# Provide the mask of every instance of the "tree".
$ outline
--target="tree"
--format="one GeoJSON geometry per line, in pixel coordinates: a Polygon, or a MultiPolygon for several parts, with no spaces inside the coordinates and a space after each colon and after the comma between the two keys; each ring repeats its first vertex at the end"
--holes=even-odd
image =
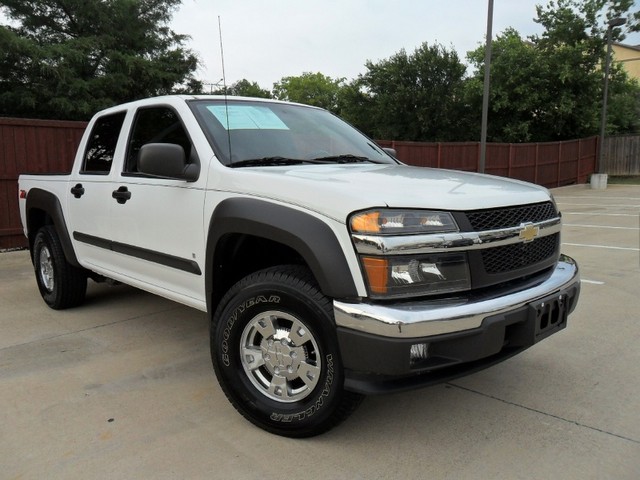
{"type": "MultiPolygon", "coordinates": [[[[260,87],[257,82],[251,82],[245,78],[234,83],[230,86],[226,88],[226,94],[228,95],[263,98],[272,98],[271,93],[267,90],[260,87]]],[[[225,89],[224,87],[212,92],[215,94],[220,95],[225,95],[225,89]]]]}
{"type": "Polygon", "coordinates": [[[343,94],[342,113],[357,126],[376,138],[423,141],[453,140],[459,135],[458,128],[462,105],[463,82],[466,69],[454,50],[449,50],[440,45],[429,45],[425,42],[410,55],[404,49],[389,58],[375,63],[369,61],[365,64],[367,72],[357,78],[343,94]]]}
{"type": "MultiPolygon", "coordinates": [[[[606,32],[608,19],[625,15],[633,2],[629,0],[606,1],[602,0],[552,0],[544,7],[538,5],[536,22],[545,28],[543,34],[523,40],[515,30],[510,29],[497,37],[493,44],[491,68],[491,88],[488,138],[492,141],[514,142],[558,140],[597,135],[602,98],[602,65],[606,50],[606,32]]],[[[633,127],[632,113],[638,110],[638,97],[635,89],[620,69],[613,68],[610,82],[612,98],[616,104],[627,106],[608,119],[620,123],[609,130],[618,131],[633,127]]],[[[482,94],[479,86],[484,74],[484,46],[468,54],[469,61],[477,68],[468,81],[466,92],[467,101],[478,112],[482,94]]],[[[614,40],[622,40],[622,29],[615,28],[612,33],[614,40]]]]}
{"type": "Polygon", "coordinates": [[[612,81],[610,81],[607,117],[606,134],[610,135],[634,133],[640,133],[640,85],[637,80],[629,80],[625,71],[618,65],[614,64],[612,68],[612,81]]]}
{"type": "Polygon", "coordinates": [[[119,103],[148,96],[171,93],[175,91],[201,90],[203,85],[192,76],[198,64],[197,56],[184,46],[188,36],[176,34],[168,26],[173,12],[181,0],[0,0],[0,4],[12,23],[0,26],[0,115],[44,118],[86,119],[97,110],[119,103]]]}
{"type": "MultiPolygon", "coordinates": [[[[555,99],[554,108],[547,111],[547,124],[550,130],[555,125],[554,136],[560,139],[597,134],[601,115],[603,77],[602,66],[605,62],[607,26],[610,19],[627,16],[628,28],[633,29],[636,23],[635,14],[627,14],[634,4],[634,0],[558,0],[549,2],[547,8],[537,7],[537,21],[546,29],[541,36],[532,37],[532,41],[549,62],[550,92],[555,99]]],[[[623,71],[613,67],[609,83],[614,104],[629,102],[637,112],[638,98],[623,71]]],[[[623,29],[617,27],[612,29],[612,41],[620,41],[624,39],[623,29]]],[[[607,119],[622,121],[630,125],[621,111],[612,116],[607,119]]],[[[619,130],[620,126],[615,126],[612,130],[619,130]]]]}
{"type": "Polygon", "coordinates": [[[601,0],[588,0],[580,3],[575,0],[558,0],[558,3],[550,2],[545,9],[538,5],[536,22],[546,28],[541,36],[532,37],[532,41],[547,61],[549,77],[547,83],[552,101],[544,110],[545,120],[549,139],[563,139],[591,135],[597,131],[601,93],[601,82],[602,74],[599,70],[605,51],[605,31],[599,26],[602,6],[605,2],[601,0]]]}
{"type": "MultiPolygon", "coordinates": [[[[515,29],[507,29],[492,42],[490,109],[487,137],[494,142],[530,142],[541,138],[546,107],[552,100],[548,82],[549,78],[548,63],[532,43],[522,39],[515,29]]],[[[477,140],[480,136],[481,109],[483,92],[485,47],[483,46],[467,54],[470,64],[476,67],[476,71],[467,81],[465,87],[465,98],[469,107],[470,123],[474,127],[469,130],[470,135],[466,140],[477,140]]]]}
{"type": "Polygon", "coordinates": [[[273,86],[273,95],[276,99],[301,103],[316,106],[327,109],[334,112],[338,111],[338,102],[340,91],[344,84],[344,78],[332,79],[331,77],[318,73],[306,72],[299,76],[292,76],[284,77],[273,86]]]}

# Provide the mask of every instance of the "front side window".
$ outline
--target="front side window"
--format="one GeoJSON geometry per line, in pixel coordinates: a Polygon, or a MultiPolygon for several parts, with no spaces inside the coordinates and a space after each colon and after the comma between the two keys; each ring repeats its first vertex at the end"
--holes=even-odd
{"type": "Polygon", "coordinates": [[[103,116],[97,119],[94,125],[86,148],[81,170],[81,173],[90,174],[108,174],[111,168],[118,140],[124,120],[126,112],[119,112],[117,113],[103,116]]]}
{"type": "Polygon", "coordinates": [[[149,143],[167,143],[180,145],[184,150],[186,159],[190,159],[192,151],[192,143],[183,126],[177,113],[169,107],[151,107],[141,109],[136,113],[128,145],[124,170],[125,173],[134,173],[138,172],[138,158],[141,147],[149,143]]]}

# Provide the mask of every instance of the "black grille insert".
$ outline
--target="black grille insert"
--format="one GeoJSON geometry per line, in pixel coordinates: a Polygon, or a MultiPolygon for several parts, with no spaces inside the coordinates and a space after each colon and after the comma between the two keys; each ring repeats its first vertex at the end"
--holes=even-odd
{"type": "Polygon", "coordinates": [[[522,243],[487,249],[482,251],[482,257],[486,273],[491,274],[503,273],[527,267],[546,260],[555,255],[558,248],[559,234],[554,234],[545,237],[539,238],[527,243],[522,243]]]}
{"type": "Polygon", "coordinates": [[[551,202],[542,203],[522,206],[474,211],[465,213],[472,227],[473,231],[482,231],[513,227],[517,226],[527,222],[538,222],[554,218],[558,215],[554,206],[551,202]]]}

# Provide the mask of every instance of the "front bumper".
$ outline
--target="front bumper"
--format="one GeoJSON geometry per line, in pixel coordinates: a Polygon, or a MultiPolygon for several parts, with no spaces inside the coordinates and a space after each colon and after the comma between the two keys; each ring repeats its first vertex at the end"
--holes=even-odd
{"type": "Polygon", "coordinates": [[[334,301],[334,311],[341,353],[346,375],[345,386],[349,390],[370,394],[409,389],[441,382],[479,370],[512,356],[565,327],[567,315],[575,308],[580,290],[579,270],[574,260],[566,256],[561,256],[557,265],[547,278],[534,282],[524,289],[513,292],[489,291],[471,298],[457,298],[394,304],[371,304],[334,301]],[[412,355],[412,347],[421,353],[412,355]]]}

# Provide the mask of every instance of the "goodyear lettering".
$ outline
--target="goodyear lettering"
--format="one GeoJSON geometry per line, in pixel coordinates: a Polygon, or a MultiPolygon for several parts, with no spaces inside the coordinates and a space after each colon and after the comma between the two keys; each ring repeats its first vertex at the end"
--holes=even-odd
{"type": "Polygon", "coordinates": [[[247,309],[261,303],[273,303],[277,304],[280,303],[280,296],[272,295],[268,297],[259,294],[258,296],[248,299],[236,307],[236,308],[229,316],[226,321],[225,329],[223,330],[221,347],[223,364],[228,367],[230,366],[229,347],[228,341],[231,335],[231,331],[239,316],[247,309]]]}

